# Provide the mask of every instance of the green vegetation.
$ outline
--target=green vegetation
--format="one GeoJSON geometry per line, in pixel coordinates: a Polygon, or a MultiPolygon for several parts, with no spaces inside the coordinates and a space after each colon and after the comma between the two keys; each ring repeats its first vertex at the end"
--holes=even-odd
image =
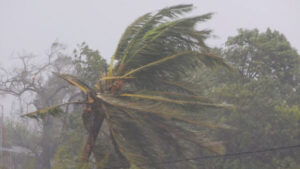
{"type": "MultiPolygon", "coordinates": [[[[237,35],[233,37],[229,37],[224,49],[219,50],[222,56],[238,70],[238,73],[230,75],[222,74],[223,70],[215,71],[216,76],[221,75],[220,78],[211,77],[218,80],[210,80],[207,86],[211,86],[211,91],[216,99],[225,100],[229,103],[236,105],[236,109],[231,112],[225,112],[219,120],[238,129],[237,131],[231,130],[223,131],[217,134],[226,143],[227,153],[258,150],[266,148],[276,147],[299,144],[300,133],[299,88],[300,76],[299,72],[300,57],[283,35],[278,32],[267,29],[265,33],[257,30],[239,30],[237,35]]],[[[207,168],[235,168],[250,169],[254,168],[269,169],[278,167],[282,168],[293,169],[299,168],[299,150],[291,150],[258,154],[231,159],[223,159],[219,160],[207,168]]]]}

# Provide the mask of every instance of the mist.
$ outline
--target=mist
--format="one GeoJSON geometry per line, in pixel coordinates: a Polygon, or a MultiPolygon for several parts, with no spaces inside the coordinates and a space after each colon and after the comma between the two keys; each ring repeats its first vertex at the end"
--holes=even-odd
{"type": "Polygon", "coordinates": [[[300,107],[300,32],[299,13],[300,1],[290,0],[240,1],[236,0],[216,1],[193,0],[137,1],[72,1],[0,0],[0,136],[0,169],[73,169],[134,168],[149,169],[214,168],[218,169],[259,168],[267,169],[278,168],[299,169],[300,107]]]}

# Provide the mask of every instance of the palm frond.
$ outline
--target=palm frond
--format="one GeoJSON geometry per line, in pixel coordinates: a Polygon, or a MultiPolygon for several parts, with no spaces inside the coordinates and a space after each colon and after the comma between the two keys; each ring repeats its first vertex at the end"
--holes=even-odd
{"type": "MultiPolygon", "coordinates": [[[[186,111],[184,109],[178,108],[174,109],[167,105],[161,104],[154,104],[150,105],[139,102],[138,103],[125,101],[124,100],[108,98],[101,96],[102,99],[107,101],[105,102],[109,104],[110,105],[115,107],[119,107],[119,111],[126,113],[131,119],[136,121],[137,123],[142,124],[137,118],[137,114],[141,113],[145,114],[152,114],[158,116],[163,119],[167,121],[184,122],[185,124],[202,126],[206,128],[215,129],[235,129],[231,127],[224,124],[214,124],[214,123],[199,121],[201,120],[195,121],[195,120],[193,116],[186,115],[186,111]],[[136,111],[136,113],[132,112],[132,110],[136,111]]],[[[153,99],[152,97],[151,100],[153,99]]],[[[191,111],[193,110],[188,110],[191,111]]]]}
{"type": "Polygon", "coordinates": [[[125,62],[124,61],[128,55],[129,51],[137,41],[139,41],[143,34],[160,22],[161,19],[166,18],[171,18],[169,19],[175,18],[184,13],[188,12],[192,10],[192,5],[176,5],[178,6],[174,6],[166,8],[165,8],[156,13],[155,15],[151,16],[153,14],[149,13],[148,13],[142,16],[137,19],[129,26],[128,27],[123,34],[118,44],[118,46],[111,60],[108,76],[112,76],[113,74],[113,68],[115,59],[119,59],[122,58],[121,64],[125,62]]]}
{"type": "Polygon", "coordinates": [[[99,99],[105,103],[112,106],[117,107],[129,109],[132,109],[138,111],[147,112],[151,112],[151,108],[155,107],[157,104],[150,105],[146,105],[138,104],[133,102],[125,101],[127,100],[122,100],[112,96],[98,94],[97,97],[99,99]]]}
{"type": "Polygon", "coordinates": [[[71,75],[65,74],[61,74],[54,72],[53,72],[55,75],[65,80],[71,84],[77,87],[86,94],[90,93],[93,90],[90,87],[77,77],[71,75]]]}
{"type": "MultiPolygon", "coordinates": [[[[140,163],[145,161],[144,156],[138,154],[133,151],[128,147],[133,145],[126,145],[126,141],[123,139],[118,138],[123,135],[122,134],[121,131],[115,131],[113,124],[111,119],[106,121],[108,125],[111,138],[114,148],[118,155],[122,158],[126,160],[129,165],[129,169],[130,168],[134,169],[138,167],[136,165],[140,163]]],[[[108,114],[108,113],[109,112],[105,113],[108,114]]],[[[114,124],[116,124],[115,122],[114,124]]]]}
{"type": "Polygon", "coordinates": [[[148,13],[144,15],[135,20],[131,25],[127,27],[127,28],[123,34],[119,42],[116,50],[113,56],[112,57],[109,68],[108,74],[109,78],[111,76],[113,76],[113,68],[115,59],[118,59],[122,54],[128,45],[130,41],[131,41],[135,34],[137,34],[143,23],[150,19],[150,13],[148,13]]]}
{"type": "MultiPolygon", "coordinates": [[[[166,157],[166,154],[161,151],[161,144],[155,144],[158,140],[162,141],[175,142],[177,141],[169,135],[167,140],[165,136],[161,135],[163,129],[157,128],[159,126],[145,125],[152,119],[139,118],[143,116],[135,116],[134,120],[129,118],[123,113],[123,110],[117,110],[114,112],[112,112],[111,120],[115,133],[115,139],[117,143],[117,147],[122,154],[126,159],[130,166],[131,167],[135,166],[141,168],[149,168],[145,163],[151,163],[151,165],[155,165],[154,163],[158,161],[163,157],[166,157]],[[136,118],[139,119],[137,122],[136,118]]],[[[163,146],[170,146],[170,144],[166,144],[163,146]]],[[[154,168],[160,168],[162,167],[156,166],[154,168]]],[[[174,143],[171,144],[174,145],[174,143]]]]}
{"type": "Polygon", "coordinates": [[[135,77],[129,76],[131,77],[119,76],[106,76],[108,77],[104,77],[100,79],[101,81],[110,80],[115,80],[130,79],[135,79],[135,77]]]}
{"type": "Polygon", "coordinates": [[[182,56],[189,54],[194,53],[193,51],[183,51],[185,52],[181,52],[171,55],[172,56],[168,56],[153,62],[147,64],[135,69],[128,72],[124,75],[122,76],[126,77],[137,72],[147,68],[153,66],[166,62],[169,60],[174,59],[177,57],[182,56]]]}
{"type": "Polygon", "coordinates": [[[186,100],[193,100],[209,103],[213,103],[212,100],[207,97],[203,96],[196,95],[192,95],[184,93],[175,92],[161,91],[142,91],[142,93],[156,95],[171,97],[180,98],[186,100]]]}
{"type": "MultiPolygon", "coordinates": [[[[217,65],[221,65],[229,67],[221,58],[212,54],[204,42],[207,37],[209,37],[210,31],[208,30],[195,30],[195,25],[200,22],[210,19],[212,13],[194,17],[179,19],[177,17],[192,10],[192,5],[179,5],[171,7],[165,8],[153,14],[148,13],[139,18],[128,27],[124,33],[112,58],[108,76],[101,79],[107,81],[107,88],[110,90],[114,83],[113,81],[118,81],[124,79],[131,75],[134,75],[134,79],[128,83],[135,85],[133,86],[147,88],[152,85],[148,82],[158,83],[162,78],[166,81],[173,81],[180,76],[185,75],[189,70],[193,70],[199,67],[199,64],[203,64],[209,67],[213,67],[217,65]]],[[[115,90],[111,92],[115,93],[115,90]]]]}
{"type": "MultiPolygon", "coordinates": [[[[204,21],[210,18],[212,14],[208,14],[204,15],[190,18],[186,18],[174,21],[164,23],[157,26],[145,33],[143,37],[143,42],[141,47],[133,52],[131,57],[128,61],[128,62],[135,58],[138,54],[151,46],[153,42],[156,42],[160,40],[164,40],[170,37],[176,38],[176,35],[178,36],[177,38],[181,38],[181,40],[186,40],[186,42],[191,42],[193,41],[189,41],[182,36],[179,36],[187,33],[185,31],[189,30],[193,28],[197,22],[202,21],[204,21]]],[[[193,44],[192,42],[190,45],[193,44]]]]}
{"type": "Polygon", "coordinates": [[[183,138],[189,142],[193,143],[202,147],[212,152],[219,154],[224,154],[225,152],[225,148],[222,144],[221,142],[214,142],[210,140],[207,138],[201,138],[201,140],[195,139],[196,137],[197,139],[196,135],[193,134],[195,133],[189,132],[189,131],[182,128],[173,126],[169,126],[163,123],[157,123],[157,125],[158,125],[173,133],[178,137],[179,137],[183,138]]]}
{"type": "Polygon", "coordinates": [[[22,117],[36,118],[35,119],[43,118],[48,115],[56,116],[62,114],[60,113],[64,113],[63,112],[59,107],[70,104],[86,104],[86,102],[79,101],[75,101],[73,102],[69,102],[56,105],[52,106],[42,109],[38,110],[33,112],[27,113],[21,116],[22,117]]]}
{"type": "Polygon", "coordinates": [[[172,19],[177,17],[183,14],[192,10],[193,6],[191,5],[178,5],[176,6],[168,7],[163,9],[159,11],[150,18],[151,19],[147,18],[148,19],[136,33],[135,35],[134,33],[133,39],[132,39],[122,55],[122,60],[119,68],[119,72],[122,70],[124,62],[125,62],[126,58],[133,47],[134,48],[139,42],[139,41],[143,40],[143,38],[144,34],[156,26],[156,25],[161,23],[164,18],[167,18],[172,19]]]}
{"type": "Polygon", "coordinates": [[[179,116],[175,116],[177,117],[173,117],[173,120],[183,122],[189,124],[195,125],[199,125],[210,129],[230,129],[230,130],[234,129],[233,127],[223,124],[217,124],[210,122],[197,121],[193,120],[187,120],[186,118],[182,118],[179,116]]]}
{"type": "Polygon", "coordinates": [[[130,94],[124,93],[119,96],[128,97],[138,98],[145,99],[158,101],[172,103],[182,105],[196,105],[209,107],[220,108],[233,108],[233,106],[228,104],[216,104],[201,102],[197,101],[193,101],[177,100],[166,98],[159,96],[142,95],[138,94],[130,94]]]}
{"type": "Polygon", "coordinates": [[[193,88],[189,87],[191,84],[184,83],[176,81],[161,80],[158,82],[160,82],[170,87],[173,87],[181,89],[186,92],[190,94],[194,95],[196,94],[196,90],[193,88]]]}
{"type": "Polygon", "coordinates": [[[127,67],[123,68],[123,72],[127,72],[125,71],[132,68],[136,65],[133,63],[139,62],[145,65],[147,60],[145,57],[153,56],[157,57],[147,58],[153,60],[162,56],[160,55],[166,52],[170,53],[175,51],[173,50],[190,50],[192,46],[196,47],[196,44],[192,41],[188,39],[193,37],[190,37],[185,32],[193,28],[198,21],[203,21],[210,18],[211,14],[207,14],[199,17],[187,18],[169,22],[164,23],[157,26],[145,33],[139,43],[135,44],[135,49],[134,47],[128,55],[131,57],[127,57],[125,62],[127,67]],[[167,46],[170,41],[174,42],[174,40],[181,42],[182,48],[176,48],[176,46],[167,46]],[[161,49],[162,43],[166,43],[163,45],[170,48],[165,51],[161,49]]]}

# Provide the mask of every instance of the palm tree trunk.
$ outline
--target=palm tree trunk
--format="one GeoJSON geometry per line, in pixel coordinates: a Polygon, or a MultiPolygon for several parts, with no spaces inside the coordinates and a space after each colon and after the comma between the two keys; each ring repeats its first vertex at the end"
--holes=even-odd
{"type": "MultiPolygon", "coordinates": [[[[90,113],[89,116],[90,121],[88,120],[87,128],[88,132],[88,136],[85,143],[84,147],[81,154],[81,164],[82,166],[87,164],[89,160],[89,158],[93,150],[97,137],[103,122],[104,118],[105,117],[103,113],[99,112],[99,108],[98,106],[98,111],[88,112],[84,112],[86,113],[90,113]]],[[[83,119],[84,121],[86,120],[84,119],[83,119]]]]}

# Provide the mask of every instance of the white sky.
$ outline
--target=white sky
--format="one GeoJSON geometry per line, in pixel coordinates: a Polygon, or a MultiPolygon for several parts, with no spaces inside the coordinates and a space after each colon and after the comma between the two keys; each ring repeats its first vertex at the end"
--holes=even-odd
{"type": "Polygon", "coordinates": [[[238,28],[246,28],[250,29],[257,28],[263,31],[268,27],[275,29],[284,34],[294,47],[300,51],[300,0],[159,0],[108,0],[104,1],[98,0],[0,0],[0,66],[10,67],[15,64],[12,58],[23,52],[32,52],[38,54],[43,54],[55,40],[67,44],[69,48],[74,48],[76,44],[80,43],[84,41],[94,49],[98,49],[106,59],[110,58],[114,50],[121,35],[127,26],[138,17],[147,12],[159,9],[168,6],[186,3],[193,3],[197,8],[192,15],[200,15],[209,12],[215,12],[215,16],[201,27],[212,29],[219,38],[208,41],[212,46],[224,44],[228,36],[235,35],[238,28]]]}
{"type": "Polygon", "coordinates": [[[288,39],[294,47],[300,50],[300,0],[159,0],[108,0],[104,1],[98,0],[0,0],[0,65],[11,63],[5,60],[14,57],[24,51],[38,53],[44,53],[56,39],[72,48],[76,46],[75,45],[84,41],[94,49],[98,49],[105,58],[110,58],[117,44],[118,40],[126,27],[139,16],[147,12],[159,9],[168,6],[186,3],[193,3],[197,8],[193,13],[194,15],[212,12],[216,13],[211,20],[202,26],[212,29],[219,38],[210,40],[209,43],[213,45],[219,45],[223,44],[229,35],[235,35],[237,28],[258,28],[263,31],[268,27],[279,31],[286,35],[288,39]]]}

